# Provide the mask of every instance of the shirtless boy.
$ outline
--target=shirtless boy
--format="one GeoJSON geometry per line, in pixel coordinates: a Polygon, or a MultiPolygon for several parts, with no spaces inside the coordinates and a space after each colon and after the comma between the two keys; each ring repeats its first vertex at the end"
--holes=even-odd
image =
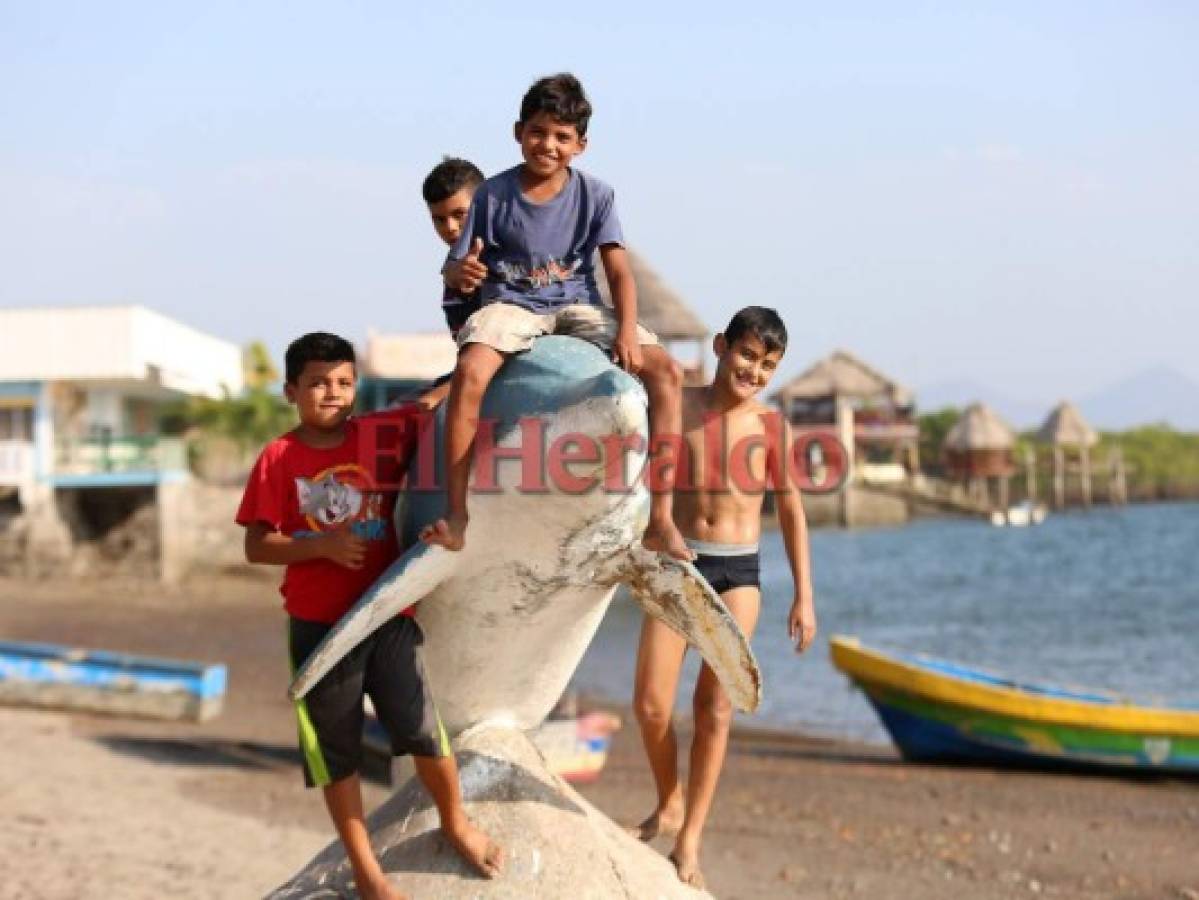
{"type": "MultiPolygon", "coordinates": [[[[810,645],[816,633],[806,525],[798,488],[789,473],[786,449],[792,447],[791,431],[779,413],[756,399],[776,371],[787,344],[786,328],[774,309],[750,306],[738,312],[713,343],[718,365],[711,384],[683,389],[683,434],[691,463],[690,478],[680,473],[672,514],[690,548],[698,554],[695,565],[718,593],[747,636],[752,636],[760,610],[758,543],[765,490],[774,491],[782,535],[791,570],[794,594],[787,620],[788,634],[800,653],[810,645]]],[[[644,618],[637,660],[634,705],[657,790],[657,807],[633,832],[644,841],[660,835],[678,835],[670,857],[684,883],[703,888],[699,859],[701,839],[725,755],[732,713],[731,703],[708,665],[702,666],[693,697],[694,732],[686,791],[679,782],[676,739],[671,719],[686,642],[658,619],[644,618]]]]}

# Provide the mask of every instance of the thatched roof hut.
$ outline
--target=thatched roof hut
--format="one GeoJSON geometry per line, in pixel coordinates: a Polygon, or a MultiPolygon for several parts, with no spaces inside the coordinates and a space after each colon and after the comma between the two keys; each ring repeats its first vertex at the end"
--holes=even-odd
{"type": "Polygon", "coordinates": [[[1092,447],[1099,441],[1099,435],[1085,420],[1077,408],[1069,401],[1062,401],[1050,413],[1037,433],[1037,440],[1046,444],[1065,447],[1092,447]]]}
{"type": "MultiPolygon", "coordinates": [[[[641,323],[651,330],[663,341],[704,341],[709,333],[708,328],[678,294],[666,284],[656,272],[635,252],[629,251],[630,264],[638,294],[638,317],[641,323]]],[[[611,305],[611,296],[606,276],[598,279],[601,296],[606,304],[611,305]]]]}
{"type": "Polygon", "coordinates": [[[943,446],[948,470],[952,477],[981,478],[1010,475],[1014,469],[1011,452],[1015,442],[1014,431],[985,403],[974,403],[969,406],[947,434],[943,446]]]}
{"type": "MultiPolygon", "coordinates": [[[[700,318],[672,288],[636,253],[630,250],[628,254],[638,296],[638,320],[655,334],[667,349],[679,357],[678,348],[670,346],[686,342],[693,345],[680,360],[684,367],[687,383],[701,383],[704,379],[704,357],[709,330],[700,318]]],[[[611,292],[605,275],[597,279],[601,296],[605,304],[611,306],[611,292]]]]}
{"type": "MultiPolygon", "coordinates": [[[[901,465],[908,474],[917,470],[918,429],[914,421],[914,396],[911,391],[845,350],[836,350],[791,379],[770,397],[797,428],[821,430],[833,425],[854,459],[861,457],[864,464],[887,466],[901,465]]],[[[855,469],[860,475],[867,470],[855,469]]]]}
{"type": "Polygon", "coordinates": [[[969,451],[991,449],[1010,449],[1015,443],[1014,431],[985,403],[974,403],[969,406],[947,434],[944,443],[944,448],[959,451],[969,451]]]}
{"type": "Polygon", "coordinates": [[[914,398],[912,392],[847,351],[838,349],[825,358],[820,360],[782,386],[771,398],[786,410],[792,410],[795,401],[811,402],[841,398],[852,400],[855,407],[888,407],[898,410],[906,410],[913,406],[914,398]]]}

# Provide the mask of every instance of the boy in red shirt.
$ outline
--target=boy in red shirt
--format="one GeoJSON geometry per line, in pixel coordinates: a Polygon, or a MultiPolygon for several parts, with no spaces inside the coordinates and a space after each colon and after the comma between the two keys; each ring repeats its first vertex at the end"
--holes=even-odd
{"type": "MultiPolygon", "coordinates": [[[[297,408],[301,424],[265,447],[250,476],[236,520],[246,528],[245,552],[250,563],[287,566],[281,588],[289,618],[289,643],[293,673],[338,621],[399,554],[392,518],[396,497],[394,472],[382,488],[360,454],[362,417],[350,417],[357,385],[353,346],[336,335],[319,332],[301,336],[287,348],[285,394],[297,408]]],[[[480,873],[493,878],[502,868],[502,850],[468,820],[462,803],[456,762],[428,690],[418,652],[423,637],[410,612],[391,620],[336,665],[296,706],[306,784],[322,787],[329,813],[350,860],[359,894],[365,898],[402,898],[387,879],[373,853],[365,820],[358,772],[361,764],[364,694],[368,694],[397,754],[412,753],[417,774],[437,804],[443,834],[480,873]]],[[[415,449],[422,406],[410,405],[370,415],[396,424],[403,438],[396,457],[404,467],[415,449]]]]}

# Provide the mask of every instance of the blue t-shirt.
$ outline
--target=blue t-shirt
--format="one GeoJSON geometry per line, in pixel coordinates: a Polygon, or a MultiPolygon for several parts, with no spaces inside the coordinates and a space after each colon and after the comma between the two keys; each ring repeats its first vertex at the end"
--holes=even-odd
{"type": "Polygon", "coordinates": [[[530,201],[521,190],[519,165],[486,180],[476,191],[465,228],[448,257],[454,261],[465,258],[477,236],[485,242],[481,259],[490,272],[479,290],[481,303],[508,302],[541,314],[575,302],[601,304],[595,273],[596,248],[609,244],[623,244],[623,237],[615,206],[613,189],[603,182],[576,169],[568,169],[568,181],[556,196],[542,204],[530,201]]]}
{"type": "Polygon", "coordinates": [[[442,301],[442,310],[451,336],[455,336],[471,315],[480,308],[479,296],[477,292],[466,295],[444,285],[442,301]]]}

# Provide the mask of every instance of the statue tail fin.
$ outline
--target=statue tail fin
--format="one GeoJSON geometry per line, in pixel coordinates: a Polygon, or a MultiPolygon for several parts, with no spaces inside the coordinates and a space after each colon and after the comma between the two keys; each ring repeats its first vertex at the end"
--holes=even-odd
{"type": "Polygon", "coordinates": [[[624,576],[634,598],[646,613],[665,623],[697,650],[716,675],[736,708],[744,712],[753,712],[761,701],[762,677],[748,640],[723,602],[692,564],[676,560],[641,548],[630,551],[631,563],[624,576]]]}

